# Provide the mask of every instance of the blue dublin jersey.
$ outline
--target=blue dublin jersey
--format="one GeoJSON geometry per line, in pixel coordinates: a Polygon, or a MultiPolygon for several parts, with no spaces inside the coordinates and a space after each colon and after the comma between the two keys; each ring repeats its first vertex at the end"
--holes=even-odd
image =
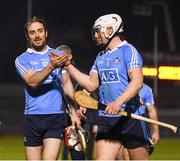
{"type": "MultiPolygon", "coordinates": [[[[105,50],[99,53],[91,69],[91,72],[95,72],[98,73],[100,81],[99,94],[99,101],[102,103],[107,105],[109,103],[114,101],[124,92],[127,87],[130,80],[128,76],[128,70],[135,68],[142,68],[143,63],[142,58],[140,54],[135,48],[134,46],[128,43],[126,42],[128,41],[123,41],[118,47],[113,50],[109,51],[110,50],[105,50]]],[[[126,108],[126,104],[124,104],[121,109],[123,110],[126,108]]]]}
{"type": "MultiPolygon", "coordinates": [[[[48,76],[40,86],[35,89],[30,88],[25,82],[25,105],[24,114],[56,114],[61,113],[63,112],[62,107],[61,83],[61,78],[62,68],[57,68],[48,76]]],[[[62,54],[62,51],[53,49],[47,46],[47,50],[43,52],[38,52],[34,51],[29,48],[27,49],[28,50],[16,58],[15,63],[16,69],[19,75],[23,78],[23,76],[27,71],[31,69],[35,71],[35,72],[39,72],[43,70],[49,63],[50,61],[49,54],[52,52],[59,53],[57,54],[62,54]]]]}
{"type": "Polygon", "coordinates": [[[147,86],[149,85],[143,84],[143,86],[139,92],[140,100],[141,98],[142,103],[148,106],[149,105],[154,105],[154,100],[153,93],[151,87],[147,86]]]}

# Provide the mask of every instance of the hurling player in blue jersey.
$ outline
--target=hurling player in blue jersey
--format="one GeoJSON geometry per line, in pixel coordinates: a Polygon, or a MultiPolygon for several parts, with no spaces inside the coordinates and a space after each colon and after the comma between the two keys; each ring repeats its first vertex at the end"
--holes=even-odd
{"type": "Polygon", "coordinates": [[[99,102],[106,105],[105,111],[99,108],[98,129],[96,139],[96,160],[114,160],[121,146],[124,145],[128,150],[131,159],[136,160],[144,160],[148,159],[148,152],[147,145],[149,142],[148,138],[149,138],[148,134],[146,130],[145,122],[118,115],[119,110],[123,110],[140,115],[144,115],[144,111],[139,109],[141,106],[138,93],[143,84],[143,79],[142,68],[143,62],[140,54],[135,47],[126,41],[124,39],[122,35],[123,29],[123,25],[121,17],[117,14],[108,14],[100,17],[94,22],[92,35],[94,40],[97,45],[104,47],[104,49],[98,54],[89,74],[89,76],[81,72],[70,63],[66,63],[66,69],[75,80],[85,89],[90,92],[95,91],[98,87],[99,93],[99,102]]]}
{"type": "MultiPolygon", "coordinates": [[[[158,121],[158,118],[157,111],[154,104],[154,98],[153,93],[151,87],[144,83],[142,88],[141,88],[139,92],[140,100],[141,104],[143,104],[147,111],[148,115],[148,117],[154,120],[158,121]]],[[[159,126],[155,124],[152,124],[152,130],[151,135],[152,133],[151,139],[152,141],[152,146],[154,145],[153,144],[157,144],[160,138],[159,130],[159,126]]],[[[119,152],[116,159],[121,160],[129,160],[129,155],[127,151],[127,149],[122,147],[119,152]]],[[[150,148],[152,148],[152,149],[148,149],[151,150],[152,152],[153,148],[153,147],[149,147],[150,148]]]]}
{"type": "MultiPolygon", "coordinates": [[[[75,151],[75,147],[70,149],[69,150],[71,157],[72,160],[85,160],[85,155],[83,151],[81,150],[77,151],[76,149],[75,151]]],[[[63,45],[59,45],[56,49],[60,49],[61,50],[65,53],[67,53],[71,55],[72,55],[72,51],[70,47],[68,45],[62,44],[63,45]]],[[[63,160],[67,160],[68,156],[68,146],[67,148],[65,144],[64,143],[63,149],[63,153],[62,158],[63,160]]],[[[66,126],[71,126],[71,124],[73,123],[69,122],[69,117],[67,113],[65,111],[65,116],[67,120],[67,124],[69,124],[66,126]]],[[[64,103],[67,107],[68,102],[64,102],[64,103]]],[[[64,101],[66,101],[65,99],[64,101]]]]}
{"type": "MultiPolygon", "coordinates": [[[[156,108],[154,104],[154,98],[153,93],[151,87],[144,83],[142,88],[141,89],[139,93],[140,98],[140,102],[147,108],[147,110],[149,117],[150,118],[154,120],[158,121],[158,116],[156,108]]],[[[151,137],[153,144],[157,144],[160,138],[159,131],[159,126],[155,124],[152,124],[152,137],[151,137]]]]}
{"type": "MultiPolygon", "coordinates": [[[[51,48],[46,44],[46,40],[48,33],[46,23],[41,19],[37,17],[34,17],[25,24],[25,33],[30,46],[26,51],[16,58],[15,63],[16,68],[18,73],[22,78],[25,86],[25,98],[24,121],[24,142],[27,160],[53,160],[58,159],[58,156],[64,134],[65,126],[65,121],[62,106],[62,94],[61,87],[64,92],[69,98],[73,99],[73,87],[69,76],[67,72],[61,67],[64,63],[64,60],[68,59],[68,54],[63,54],[61,50],[56,50],[51,48]]],[[[70,114],[72,123],[80,126],[80,121],[74,108],[70,107],[70,114]]]]}

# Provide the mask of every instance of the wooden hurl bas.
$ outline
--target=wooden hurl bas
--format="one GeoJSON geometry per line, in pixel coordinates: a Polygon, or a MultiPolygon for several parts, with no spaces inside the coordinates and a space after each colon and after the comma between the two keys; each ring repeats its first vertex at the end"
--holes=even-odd
{"type": "MultiPolygon", "coordinates": [[[[98,109],[98,106],[104,109],[105,109],[106,105],[102,104],[101,104],[96,100],[90,96],[86,93],[81,90],[80,91],[76,91],[74,94],[74,96],[76,103],[80,106],[91,109],[98,109]]],[[[135,119],[144,121],[150,123],[165,127],[171,129],[175,134],[177,131],[177,127],[173,125],[159,121],[154,120],[146,117],[141,116],[131,113],[124,111],[120,111],[119,114],[123,116],[129,117],[135,119]]]]}

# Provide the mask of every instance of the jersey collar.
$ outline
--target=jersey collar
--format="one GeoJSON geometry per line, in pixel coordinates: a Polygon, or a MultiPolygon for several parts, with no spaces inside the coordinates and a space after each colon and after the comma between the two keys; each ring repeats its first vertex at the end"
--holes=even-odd
{"type": "Polygon", "coordinates": [[[126,42],[128,41],[124,40],[118,45],[117,49],[118,48],[126,44],[128,43],[126,42]]]}
{"type": "Polygon", "coordinates": [[[27,52],[31,54],[34,53],[38,54],[42,54],[46,53],[49,49],[52,49],[47,45],[45,46],[47,47],[46,50],[42,52],[38,52],[33,50],[29,48],[28,47],[27,52]]]}
{"type": "Polygon", "coordinates": [[[112,50],[108,50],[108,52],[112,53],[114,51],[118,48],[122,47],[123,45],[127,44],[127,41],[125,40],[123,40],[117,47],[112,50]]]}

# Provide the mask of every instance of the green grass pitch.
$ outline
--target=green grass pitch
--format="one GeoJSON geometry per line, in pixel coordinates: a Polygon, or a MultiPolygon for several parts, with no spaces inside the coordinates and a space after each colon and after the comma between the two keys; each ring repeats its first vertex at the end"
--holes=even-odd
{"type": "MultiPolygon", "coordinates": [[[[0,136],[0,160],[23,160],[25,159],[24,150],[23,141],[22,137],[10,136],[0,136]]],[[[153,153],[149,158],[151,160],[180,160],[180,138],[161,138],[159,142],[155,147],[155,149],[153,153]]],[[[61,152],[59,158],[60,160],[61,158],[61,152]]]]}

